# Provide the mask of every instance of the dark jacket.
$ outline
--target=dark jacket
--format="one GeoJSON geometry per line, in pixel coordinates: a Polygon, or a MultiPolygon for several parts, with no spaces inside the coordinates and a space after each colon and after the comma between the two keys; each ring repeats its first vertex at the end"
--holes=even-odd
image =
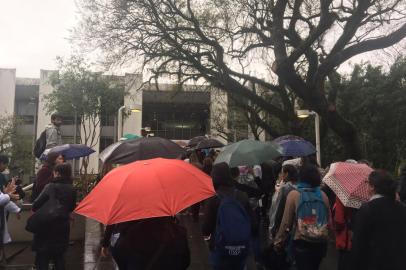
{"type": "Polygon", "coordinates": [[[48,184],[52,182],[53,178],[53,172],[52,167],[46,164],[45,163],[37,173],[32,193],[32,197],[31,198],[33,202],[39,195],[45,187],[48,184]]]}
{"type": "MultiPolygon", "coordinates": [[[[214,235],[216,230],[217,216],[218,209],[220,205],[221,200],[218,196],[214,196],[206,201],[204,211],[204,217],[202,225],[202,232],[203,236],[208,237],[210,236],[209,244],[209,248],[212,250],[214,247],[214,235]]],[[[238,190],[234,187],[221,186],[217,189],[217,193],[226,196],[235,196],[236,200],[239,201],[246,211],[251,218],[251,227],[253,230],[253,234],[257,234],[257,221],[249,203],[248,198],[246,194],[238,190]]]]}
{"type": "MultiPolygon", "coordinates": [[[[115,250],[123,256],[127,257],[132,263],[134,269],[138,269],[159,270],[163,269],[180,270],[186,270],[190,263],[190,252],[188,244],[187,233],[186,229],[180,225],[176,219],[172,217],[159,217],[127,222],[107,227],[109,231],[119,232],[120,236],[115,245],[115,250]]],[[[108,242],[106,238],[103,245],[106,246],[108,242]]]]}
{"type": "Polygon", "coordinates": [[[352,244],[353,270],[402,270],[406,269],[405,259],[406,257],[406,207],[401,203],[386,197],[382,197],[371,201],[362,206],[357,213],[355,220],[353,239],[352,244]]]}
{"type": "Polygon", "coordinates": [[[65,180],[58,178],[46,186],[43,191],[34,202],[32,208],[34,212],[43,207],[52,207],[55,202],[50,198],[55,198],[62,205],[66,218],[60,219],[50,222],[49,226],[45,232],[34,234],[33,250],[37,252],[47,252],[60,253],[65,252],[69,244],[70,222],[69,216],[76,206],[76,192],[69,180],[65,180]],[[53,205],[46,205],[51,204],[53,205]]]}

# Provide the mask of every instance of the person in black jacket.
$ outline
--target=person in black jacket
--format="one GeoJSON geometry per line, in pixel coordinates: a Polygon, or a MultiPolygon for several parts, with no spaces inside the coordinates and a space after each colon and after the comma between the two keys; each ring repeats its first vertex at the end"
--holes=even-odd
{"type": "Polygon", "coordinates": [[[119,234],[119,236],[111,250],[114,258],[120,270],[159,270],[163,269],[176,270],[186,270],[190,264],[190,252],[188,244],[187,233],[186,229],[179,224],[178,220],[174,217],[158,217],[131,221],[107,226],[102,245],[102,255],[106,257],[108,247],[112,241],[110,241],[112,235],[119,234]]]}
{"type": "Polygon", "coordinates": [[[384,171],[375,171],[370,174],[368,182],[371,196],[370,201],[362,206],[356,214],[353,234],[352,259],[353,260],[352,267],[353,270],[405,270],[406,246],[406,207],[401,203],[396,200],[397,183],[384,171]]]}
{"type": "Polygon", "coordinates": [[[55,166],[54,171],[54,178],[52,182],[46,185],[44,189],[33,204],[32,209],[35,212],[39,210],[43,207],[47,207],[50,209],[55,208],[55,211],[58,211],[58,218],[50,218],[47,228],[43,231],[34,234],[34,238],[32,248],[36,253],[35,263],[37,270],[47,270],[50,261],[53,261],[55,265],[55,270],[64,270],[65,268],[64,256],[69,244],[70,222],[70,213],[74,210],[76,203],[76,192],[72,185],[71,172],[72,170],[70,165],[66,163],[55,166]]]}

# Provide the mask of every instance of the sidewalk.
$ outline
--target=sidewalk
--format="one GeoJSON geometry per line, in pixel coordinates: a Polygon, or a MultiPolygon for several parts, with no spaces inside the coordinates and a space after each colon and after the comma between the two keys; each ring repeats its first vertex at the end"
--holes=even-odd
{"type": "MultiPolygon", "coordinates": [[[[96,263],[99,258],[99,252],[96,247],[100,240],[100,228],[99,224],[95,222],[91,222],[87,232],[88,236],[91,241],[86,247],[82,241],[75,242],[70,246],[66,255],[66,260],[67,270],[95,269],[96,263]],[[85,268],[83,262],[85,261],[87,262],[85,268]]],[[[206,244],[201,235],[199,223],[193,223],[191,216],[185,215],[180,215],[180,222],[187,228],[191,253],[191,264],[188,270],[210,270],[208,259],[208,249],[206,244]]],[[[9,257],[14,254],[19,253],[10,259],[8,266],[4,269],[11,270],[30,270],[34,261],[34,254],[31,250],[30,243],[13,243],[6,246],[6,256],[9,257]]],[[[337,256],[334,245],[330,245],[327,256],[323,261],[320,270],[332,270],[336,269],[336,264],[337,256]]],[[[97,270],[114,270],[114,265],[111,259],[103,259],[97,266],[97,270]]],[[[251,266],[248,270],[254,270],[251,266]]]]}

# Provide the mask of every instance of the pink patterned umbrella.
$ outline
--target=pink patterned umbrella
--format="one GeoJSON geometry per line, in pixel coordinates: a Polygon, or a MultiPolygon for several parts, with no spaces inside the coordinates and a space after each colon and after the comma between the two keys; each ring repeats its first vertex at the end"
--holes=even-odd
{"type": "Polygon", "coordinates": [[[357,209],[361,207],[361,204],[369,200],[368,187],[367,181],[369,176],[373,169],[368,166],[364,164],[357,164],[341,162],[331,164],[329,171],[323,179],[323,182],[331,188],[337,196],[342,202],[344,206],[348,207],[357,208],[357,209]]]}

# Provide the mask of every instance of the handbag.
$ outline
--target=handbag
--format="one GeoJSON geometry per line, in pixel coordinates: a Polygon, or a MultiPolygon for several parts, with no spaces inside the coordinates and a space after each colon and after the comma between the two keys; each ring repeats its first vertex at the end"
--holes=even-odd
{"type": "Polygon", "coordinates": [[[69,219],[69,215],[63,206],[60,202],[56,195],[57,189],[56,191],[54,187],[49,193],[49,199],[35,212],[27,219],[27,223],[25,228],[27,231],[35,234],[43,232],[46,232],[49,224],[57,220],[69,219]]]}

